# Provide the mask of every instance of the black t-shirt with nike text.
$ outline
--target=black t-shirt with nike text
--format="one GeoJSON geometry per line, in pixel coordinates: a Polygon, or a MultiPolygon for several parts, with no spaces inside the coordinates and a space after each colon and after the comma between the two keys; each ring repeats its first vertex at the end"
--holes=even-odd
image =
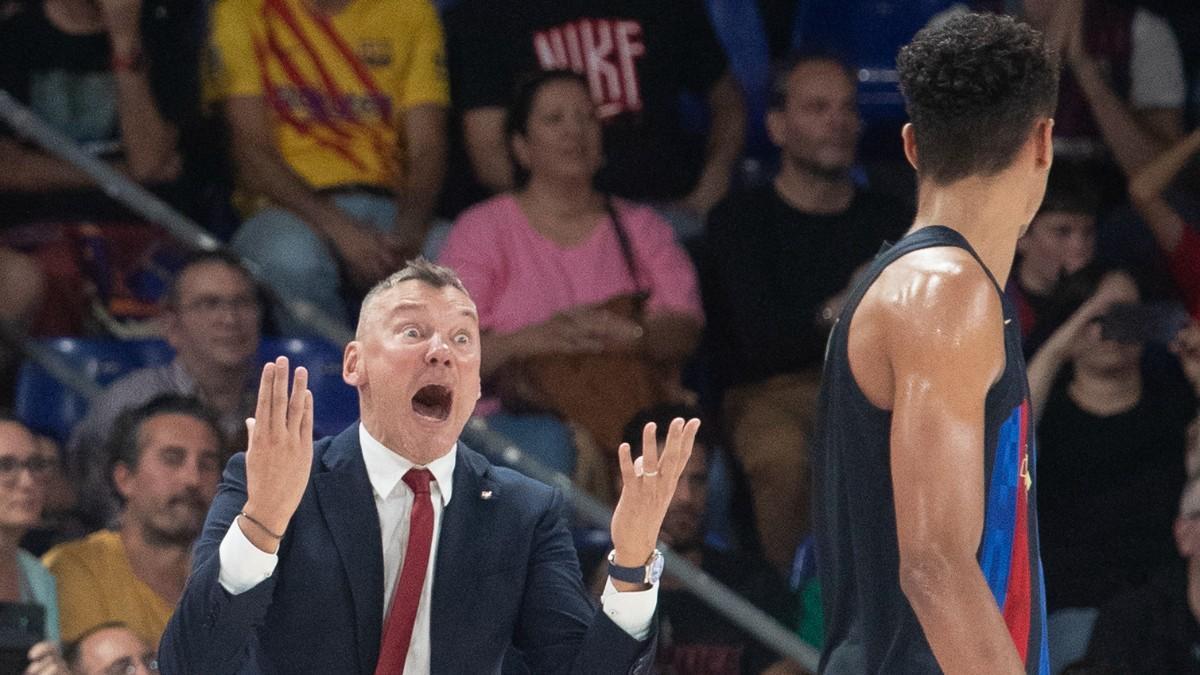
{"type": "Polygon", "coordinates": [[[686,92],[702,99],[726,69],[726,59],[700,0],[653,1],[649,0],[465,0],[444,15],[454,107],[463,110],[507,105],[521,75],[539,70],[570,69],[587,77],[604,126],[605,167],[598,179],[602,187],[627,198],[654,201],[678,199],[690,192],[702,168],[706,141],[703,130],[688,129],[680,102],[686,92]]]}

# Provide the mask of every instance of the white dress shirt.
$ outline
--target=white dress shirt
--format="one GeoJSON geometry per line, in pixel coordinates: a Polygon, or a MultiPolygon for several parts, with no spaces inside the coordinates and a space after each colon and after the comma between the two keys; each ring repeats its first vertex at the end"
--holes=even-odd
{"type": "MultiPolygon", "coordinates": [[[[365,465],[372,488],[381,526],[384,581],[383,616],[386,621],[390,608],[395,585],[402,567],[408,539],[409,519],[414,500],[412,491],[401,479],[415,464],[380,444],[360,423],[359,436],[365,465]]],[[[430,608],[442,514],[452,495],[457,452],[452,447],[449,452],[425,466],[435,477],[430,489],[434,513],[434,527],[431,551],[403,675],[418,675],[430,672],[430,608]]],[[[261,551],[248,540],[235,519],[219,547],[220,568],[218,581],[226,591],[234,595],[247,591],[271,576],[278,562],[278,555],[261,551]]],[[[645,591],[618,593],[609,579],[602,597],[603,610],[615,624],[636,639],[643,640],[648,636],[657,600],[658,584],[645,591]]]]}

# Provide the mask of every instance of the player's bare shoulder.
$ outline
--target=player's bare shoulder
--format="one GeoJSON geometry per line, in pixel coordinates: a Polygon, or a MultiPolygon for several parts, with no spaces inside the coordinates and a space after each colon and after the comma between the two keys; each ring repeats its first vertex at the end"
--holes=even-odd
{"type": "Polygon", "coordinates": [[[873,404],[882,409],[891,409],[896,375],[907,364],[916,365],[925,360],[951,356],[957,348],[970,348],[975,345],[1001,356],[1001,363],[988,369],[998,373],[1003,367],[1002,305],[994,284],[977,260],[966,249],[944,246],[916,250],[899,258],[884,269],[865,294],[852,319],[848,334],[848,354],[852,371],[861,390],[873,404]]]}

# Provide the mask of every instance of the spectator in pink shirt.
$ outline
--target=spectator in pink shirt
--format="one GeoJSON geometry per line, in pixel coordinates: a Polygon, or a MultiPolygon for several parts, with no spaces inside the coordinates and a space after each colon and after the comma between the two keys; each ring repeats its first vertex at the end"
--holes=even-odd
{"type": "MultiPolygon", "coordinates": [[[[575,73],[560,71],[541,72],[521,85],[509,111],[506,136],[519,183],[515,191],[497,196],[463,213],[453,227],[439,261],[457,271],[477,304],[484,341],[482,375],[493,391],[506,366],[541,355],[634,352],[674,373],[695,349],[704,323],[695,271],[685,251],[675,242],[671,226],[650,208],[610,197],[594,188],[593,179],[603,163],[600,125],[585,81],[575,73]],[[645,298],[644,320],[640,324],[600,306],[613,298],[639,294],[645,298]]],[[[571,434],[560,421],[546,414],[523,414],[502,407],[496,398],[485,398],[478,411],[489,416],[493,426],[553,468],[570,475],[576,463],[571,434]]]]}

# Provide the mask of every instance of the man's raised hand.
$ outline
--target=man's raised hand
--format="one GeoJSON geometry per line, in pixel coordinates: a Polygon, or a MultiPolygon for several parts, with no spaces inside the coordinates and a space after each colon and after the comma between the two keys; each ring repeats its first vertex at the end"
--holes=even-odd
{"type": "MultiPolygon", "coordinates": [[[[643,430],[643,452],[636,462],[631,459],[630,444],[622,443],[618,451],[623,483],[622,491],[612,519],[611,532],[617,565],[628,567],[637,567],[645,564],[654,550],[665,515],[671,501],[679,479],[691,455],[700,420],[676,418],[671,424],[660,455],[656,439],[656,424],[648,423],[643,430]]],[[[625,591],[617,581],[617,588],[625,591]]]]}
{"type": "Polygon", "coordinates": [[[288,394],[289,367],[287,358],[281,356],[263,368],[255,416],[247,420],[249,444],[246,456],[247,501],[243,510],[250,522],[241,522],[242,530],[258,548],[272,553],[277,547],[277,538],[282,536],[306,489],[311,470],[313,451],[313,397],[307,386],[308,373],[302,366],[296,369],[290,398],[288,394]]]}

